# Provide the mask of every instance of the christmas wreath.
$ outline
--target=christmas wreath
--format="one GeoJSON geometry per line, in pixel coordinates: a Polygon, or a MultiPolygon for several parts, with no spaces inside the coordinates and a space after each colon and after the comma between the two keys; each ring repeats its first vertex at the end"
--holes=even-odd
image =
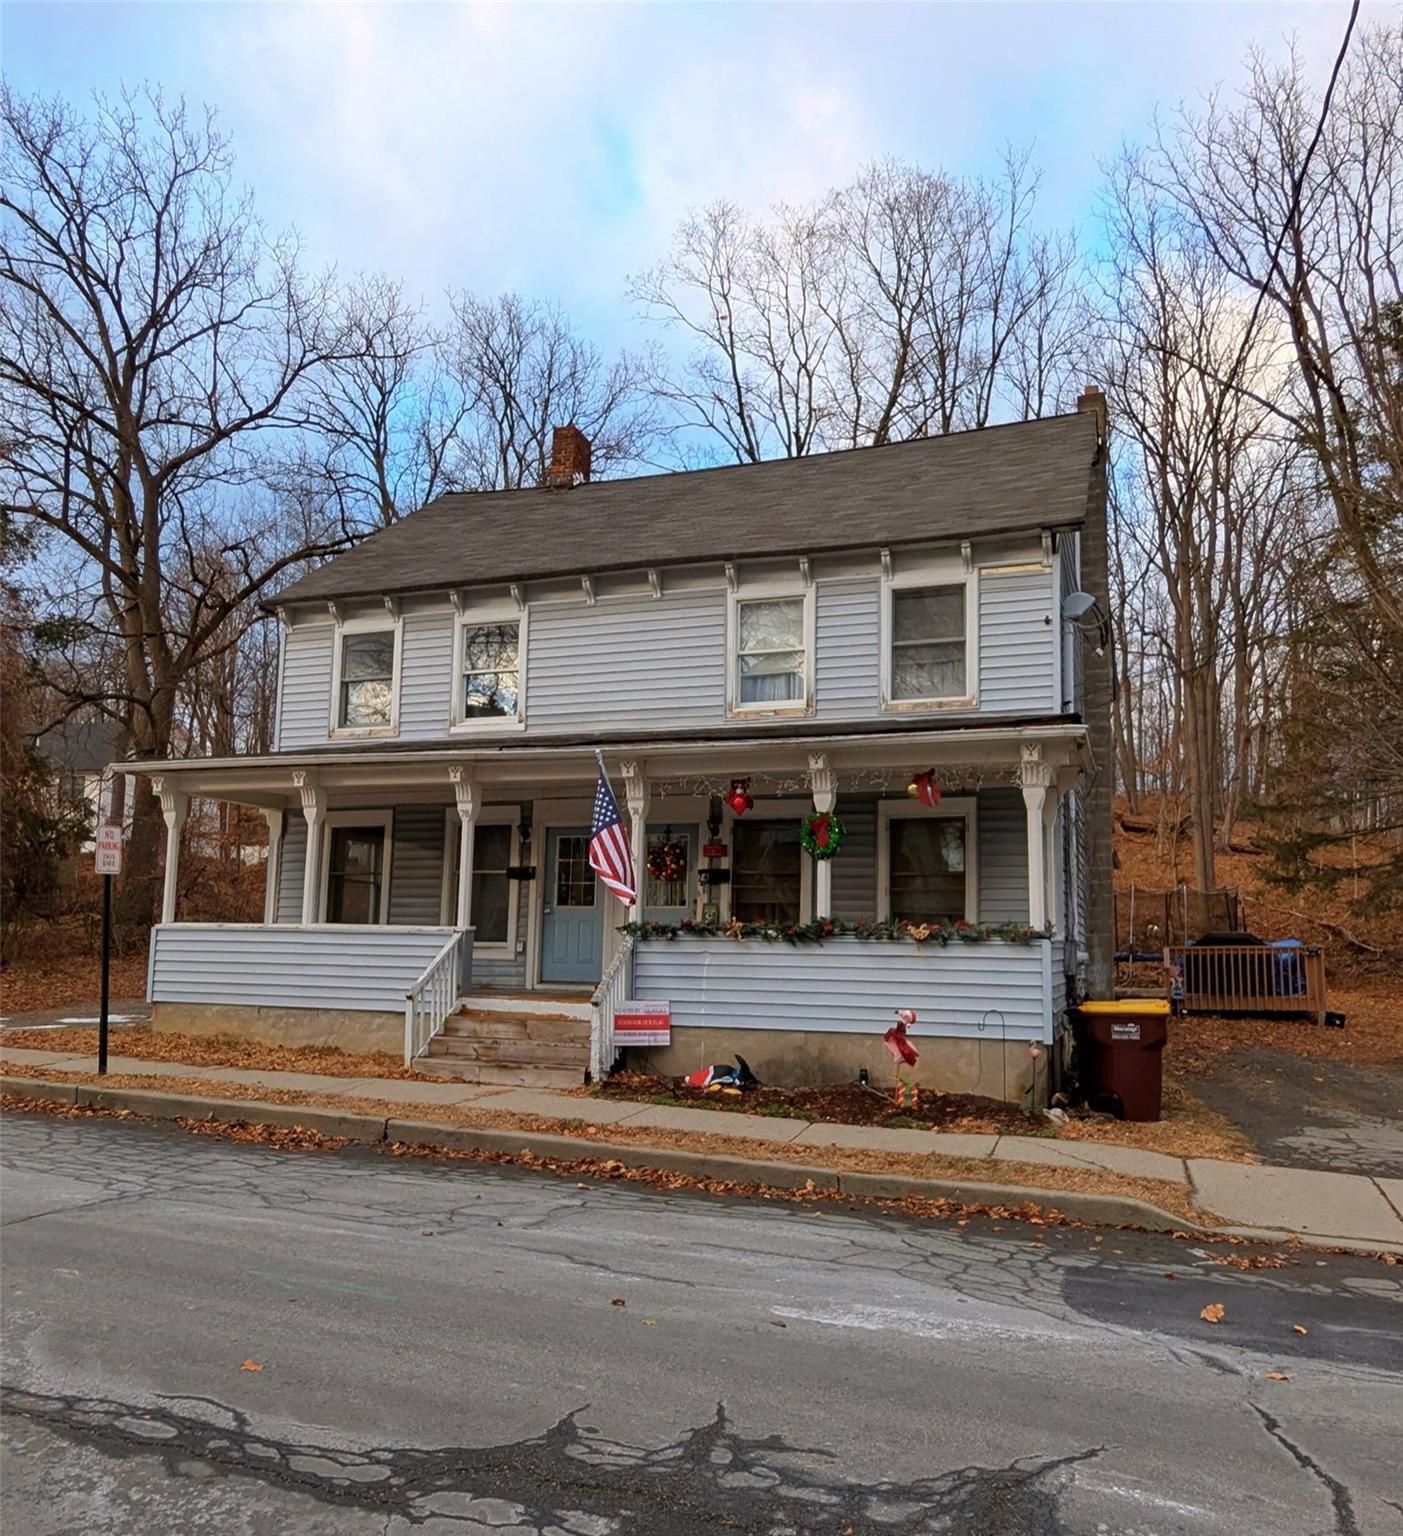
{"type": "Polygon", "coordinates": [[[822,861],[830,859],[840,851],[846,836],[845,826],[837,814],[816,812],[806,817],[801,826],[801,844],[805,851],[816,860],[822,861]]]}
{"type": "Polygon", "coordinates": [[[672,882],[685,878],[687,866],[685,844],[674,840],[664,840],[654,845],[649,851],[646,862],[649,877],[661,882],[672,882]]]}

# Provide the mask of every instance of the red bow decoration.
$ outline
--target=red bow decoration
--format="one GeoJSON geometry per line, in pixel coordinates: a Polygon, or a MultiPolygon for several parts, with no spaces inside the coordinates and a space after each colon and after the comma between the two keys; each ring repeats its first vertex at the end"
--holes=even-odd
{"type": "Polygon", "coordinates": [[[908,1038],[907,1030],[915,1025],[917,1017],[914,1011],[907,1009],[897,1010],[897,1023],[885,1032],[884,1042],[894,1061],[907,1066],[914,1066],[918,1059],[918,1052],[908,1038]]]}
{"type": "Polygon", "coordinates": [[[754,800],[749,792],[749,779],[736,779],[731,781],[730,791],[722,798],[737,817],[754,807],[754,800]]]}
{"type": "Polygon", "coordinates": [[[907,787],[908,796],[918,799],[923,805],[933,806],[941,800],[941,794],[934,769],[929,769],[915,775],[907,787]]]}

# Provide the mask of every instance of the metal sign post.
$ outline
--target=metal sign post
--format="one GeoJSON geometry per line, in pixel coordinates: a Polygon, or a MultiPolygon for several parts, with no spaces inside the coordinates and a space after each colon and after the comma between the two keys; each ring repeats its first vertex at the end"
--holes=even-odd
{"type": "Polygon", "coordinates": [[[112,892],[113,877],[120,872],[122,859],[122,830],[120,826],[104,825],[97,829],[95,866],[103,881],[98,1075],[106,1075],[108,1062],[109,1000],[112,892]]]}

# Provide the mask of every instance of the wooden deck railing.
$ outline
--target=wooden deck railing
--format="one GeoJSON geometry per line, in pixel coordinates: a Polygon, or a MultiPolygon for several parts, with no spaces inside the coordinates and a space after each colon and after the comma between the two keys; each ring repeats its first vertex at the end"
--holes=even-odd
{"type": "Polygon", "coordinates": [[[1314,948],[1279,948],[1268,945],[1190,945],[1167,947],[1164,953],[1173,992],[1175,979],[1182,982],[1183,1008],[1190,1013],[1312,1014],[1320,1018],[1326,1010],[1326,978],[1323,952],[1314,948]]]}

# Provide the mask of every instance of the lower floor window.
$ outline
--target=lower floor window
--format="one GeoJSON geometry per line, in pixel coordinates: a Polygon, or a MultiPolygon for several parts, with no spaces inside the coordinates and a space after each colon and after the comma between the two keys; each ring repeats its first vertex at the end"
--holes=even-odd
{"type": "MultiPolygon", "coordinates": [[[[508,873],[512,860],[514,828],[509,823],[477,824],[474,833],[471,902],[471,919],[475,943],[505,944],[510,938],[511,883],[508,873]]],[[[448,920],[455,921],[460,847],[460,829],[456,817],[449,821],[449,877],[447,886],[448,920]]]]}
{"type": "Polygon", "coordinates": [[[780,820],[736,821],[732,828],[731,910],[733,918],[745,922],[780,924],[800,922],[801,903],[801,865],[800,824],[797,817],[780,820]]]}
{"type": "Polygon", "coordinates": [[[384,872],[385,830],[383,826],[363,827],[339,826],[331,829],[327,907],[327,920],[333,923],[372,924],[380,922],[384,872]]]}
{"type": "Polygon", "coordinates": [[[922,923],[944,919],[952,922],[966,917],[966,849],[967,825],[964,817],[923,817],[894,819],[889,824],[890,848],[890,919],[922,923]]]}

